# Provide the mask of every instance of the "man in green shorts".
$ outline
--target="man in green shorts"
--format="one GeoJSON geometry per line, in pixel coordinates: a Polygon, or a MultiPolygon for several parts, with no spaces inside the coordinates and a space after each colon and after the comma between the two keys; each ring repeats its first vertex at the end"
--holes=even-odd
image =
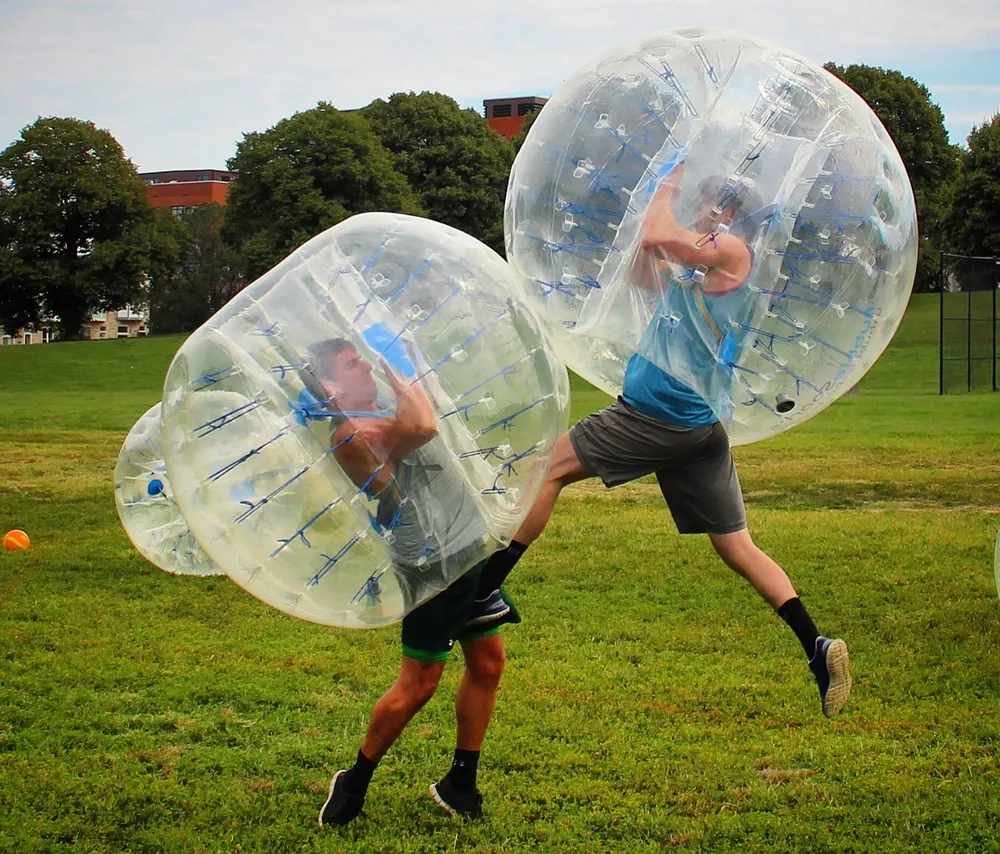
{"type": "MultiPolygon", "coordinates": [[[[486,529],[467,488],[437,432],[434,410],[418,384],[405,384],[386,363],[382,363],[397,400],[394,412],[379,412],[377,387],[372,377],[372,367],[347,339],[330,339],[310,348],[311,368],[332,408],[342,414],[330,440],[333,453],[344,471],[378,503],[377,522],[391,529],[393,559],[405,598],[412,601],[406,582],[410,575],[426,580],[442,574],[445,557],[429,546],[424,532],[430,528],[447,541],[450,560],[461,562],[483,552],[486,529]]],[[[500,624],[521,622],[513,603],[505,598],[506,615],[487,626],[468,626],[482,567],[482,561],[433,598],[408,613],[402,621],[402,663],[395,684],[375,703],[362,745],[351,769],[339,771],[332,779],[328,797],[319,814],[320,825],[346,825],[360,813],[375,768],[409,722],[434,694],[454,644],[460,644],[466,665],[456,700],[457,739],[452,768],[429,789],[436,803],[451,815],[478,819],[482,813],[482,799],[475,785],[479,755],[494,707],[506,656],[500,632],[500,624]]]]}

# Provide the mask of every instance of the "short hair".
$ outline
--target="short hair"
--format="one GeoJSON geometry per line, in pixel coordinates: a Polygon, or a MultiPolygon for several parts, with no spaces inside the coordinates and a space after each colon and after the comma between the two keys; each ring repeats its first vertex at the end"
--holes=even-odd
{"type": "Polygon", "coordinates": [[[728,210],[732,212],[732,232],[744,238],[752,237],[761,224],[762,202],[760,196],[753,188],[739,182],[733,182],[720,175],[713,175],[703,179],[698,186],[699,196],[711,199],[715,207],[721,210],[728,210]]]}
{"type": "Polygon", "coordinates": [[[321,378],[334,379],[327,376],[327,367],[339,353],[348,350],[357,351],[357,347],[351,340],[341,337],[336,337],[317,342],[308,346],[307,350],[309,363],[314,375],[321,378]]]}
{"type": "Polygon", "coordinates": [[[321,381],[325,379],[332,380],[328,367],[336,355],[346,350],[356,350],[357,346],[348,339],[337,337],[316,342],[307,347],[307,361],[299,367],[297,373],[305,389],[316,402],[315,406],[327,412],[337,412],[336,403],[324,389],[321,381]]]}

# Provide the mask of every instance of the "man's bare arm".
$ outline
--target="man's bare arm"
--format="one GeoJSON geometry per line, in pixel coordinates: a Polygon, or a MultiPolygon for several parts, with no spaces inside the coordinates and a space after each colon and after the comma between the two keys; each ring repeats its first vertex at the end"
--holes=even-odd
{"type": "Polygon", "coordinates": [[[373,418],[355,417],[342,424],[334,433],[331,440],[334,456],[355,484],[366,488],[373,496],[392,483],[395,472],[395,462],[432,440],[437,434],[437,422],[432,406],[421,388],[415,384],[404,384],[383,361],[383,367],[397,399],[395,416],[373,418]]]}
{"type": "Polygon", "coordinates": [[[707,270],[703,288],[708,291],[730,289],[746,280],[752,267],[752,256],[744,241],[728,233],[718,232],[701,233],[685,228],[678,223],[673,213],[672,207],[684,167],[678,166],[665,184],[658,189],[647,211],[642,233],[640,247],[633,262],[633,273],[637,276],[636,283],[644,287],[656,287],[655,276],[664,260],[673,261],[694,269],[701,267],[707,270]]]}

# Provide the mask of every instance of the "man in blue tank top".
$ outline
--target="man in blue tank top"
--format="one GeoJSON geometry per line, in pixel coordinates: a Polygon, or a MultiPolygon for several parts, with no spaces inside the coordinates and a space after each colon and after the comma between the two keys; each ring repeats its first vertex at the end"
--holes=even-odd
{"type": "Polygon", "coordinates": [[[733,313],[739,311],[755,261],[749,244],[757,211],[722,179],[707,179],[699,188],[699,213],[690,230],[679,224],[672,210],[684,168],[676,167],[651,200],[631,270],[634,285],[661,293],[657,312],[626,369],[622,396],[610,407],[579,422],[558,440],[545,484],[510,547],[492,554],[481,574],[473,625],[485,625],[504,613],[497,589],[527,548],[541,533],[564,486],[597,475],[609,488],[654,473],[680,534],[706,533],[722,561],[750,583],[792,629],[802,645],[819,689],[824,715],[833,716],[843,708],[852,686],[846,642],[821,636],[782,568],[755,544],[748,531],[742,495],[725,428],[705,396],[725,416],[732,370],[725,364],[738,345],[727,332],[733,313]],[[719,228],[723,222],[735,224],[731,229],[719,228]]]}

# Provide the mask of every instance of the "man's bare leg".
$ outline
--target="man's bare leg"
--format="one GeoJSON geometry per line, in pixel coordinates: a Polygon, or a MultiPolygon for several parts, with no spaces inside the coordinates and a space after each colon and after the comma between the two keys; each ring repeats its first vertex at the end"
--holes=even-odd
{"type": "Polygon", "coordinates": [[[528,546],[538,538],[548,523],[559,495],[566,486],[588,477],[566,432],[557,439],[551,463],[544,482],[530,510],[507,548],[494,553],[482,571],[476,597],[478,610],[469,625],[485,625],[503,617],[510,610],[499,594],[499,588],[528,546]]]}
{"type": "Polygon", "coordinates": [[[708,534],[714,549],[727,565],[750,583],[758,593],[763,598],[777,611],[789,599],[796,598],[797,594],[787,575],[781,567],[754,543],[747,528],[737,532],[726,534],[708,534]]]}
{"type": "Polygon", "coordinates": [[[534,542],[546,527],[557,500],[563,488],[588,477],[577,456],[567,432],[560,436],[556,443],[552,461],[544,483],[527,516],[515,535],[513,540],[526,546],[534,542]]]}
{"type": "Polygon", "coordinates": [[[375,703],[361,750],[368,759],[377,764],[419,710],[428,702],[435,692],[445,667],[445,662],[424,662],[404,656],[396,683],[375,703]]]}
{"type": "Polygon", "coordinates": [[[820,635],[784,570],[754,543],[748,529],[728,534],[709,534],[713,547],[726,564],[752,585],[759,595],[767,601],[793,630],[802,645],[819,688],[824,714],[832,717],[844,707],[853,685],[846,642],[839,639],[829,639],[820,635]]]}
{"type": "Polygon", "coordinates": [[[498,634],[461,641],[466,666],[456,700],[456,748],[451,768],[445,777],[431,786],[429,791],[435,802],[450,814],[457,817],[478,818],[482,816],[482,798],[477,789],[476,782],[480,752],[493,711],[506,658],[502,637],[498,634]]]}
{"type": "Polygon", "coordinates": [[[379,761],[397,739],[405,727],[434,694],[445,666],[445,662],[424,662],[404,656],[396,683],[375,703],[362,747],[351,769],[339,771],[331,782],[328,798],[320,811],[318,823],[340,825],[350,822],[361,812],[368,786],[379,761]]]}

